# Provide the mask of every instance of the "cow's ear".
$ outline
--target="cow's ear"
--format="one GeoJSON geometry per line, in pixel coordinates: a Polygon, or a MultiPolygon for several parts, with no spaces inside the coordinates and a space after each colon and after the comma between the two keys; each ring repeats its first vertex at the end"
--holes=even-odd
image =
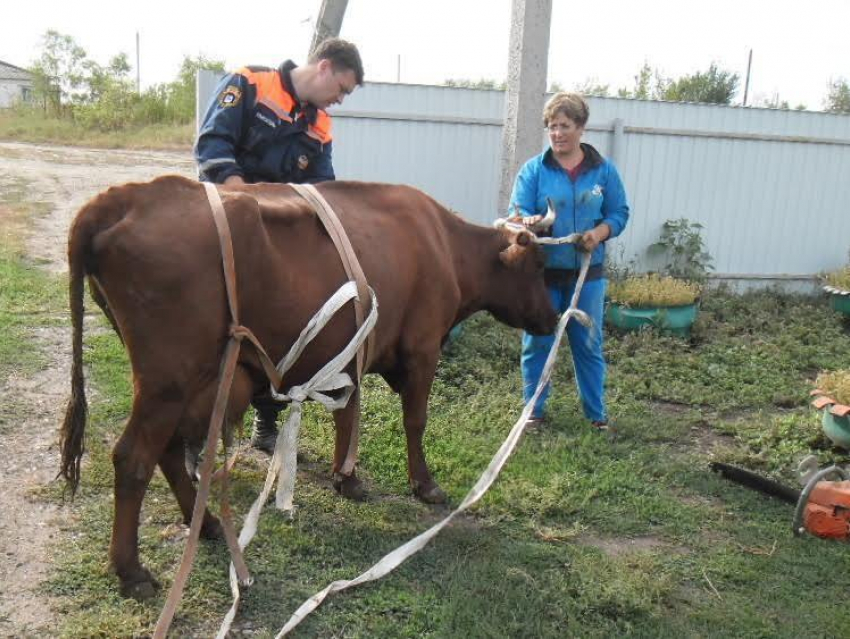
{"type": "Polygon", "coordinates": [[[515,244],[511,244],[509,247],[501,251],[499,255],[499,259],[504,265],[510,268],[514,268],[520,261],[522,259],[523,249],[519,246],[515,244]]]}
{"type": "Polygon", "coordinates": [[[522,231],[517,234],[516,240],[516,244],[520,246],[526,246],[532,242],[532,234],[526,231],[522,231]]]}

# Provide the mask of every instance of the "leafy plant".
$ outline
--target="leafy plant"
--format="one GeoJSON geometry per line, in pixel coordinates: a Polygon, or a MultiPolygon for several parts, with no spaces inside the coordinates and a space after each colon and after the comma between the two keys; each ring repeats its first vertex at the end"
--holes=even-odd
{"type": "Polygon", "coordinates": [[[831,372],[826,372],[819,374],[816,380],[816,386],[832,399],[841,404],[850,404],[850,369],[844,369],[831,372]]]}
{"type": "Polygon", "coordinates": [[[652,255],[663,255],[667,261],[661,273],[677,278],[695,282],[702,282],[706,279],[708,270],[713,270],[712,257],[706,250],[701,234],[703,227],[700,223],[691,221],[685,218],[674,220],[668,220],[664,222],[659,240],[648,247],[648,252],[652,255]]]}
{"type": "Polygon", "coordinates": [[[609,289],[609,295],[612,301],[621,304],[634,307],[661,306],[679,306],[693,303],[700,294],[700,288],[697,284],[657,274],[649,274],[640,276],[633,276],[621,281],[613,281],[609,289]]]}

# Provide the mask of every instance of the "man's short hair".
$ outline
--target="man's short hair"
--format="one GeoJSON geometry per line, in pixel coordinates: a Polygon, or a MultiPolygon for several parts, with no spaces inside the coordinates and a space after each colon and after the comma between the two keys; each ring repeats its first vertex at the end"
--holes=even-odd
{"type": "Polygon", "coordinates": [[[588,121],[589,115],[589,108],[582,96],[576,93],[558,92],[551,97],[546,104],[543,111],[543,122],[545,127],[548,127],[550,122],[557,114],[563,114],[571,120],[579,127],[584,127],[588,121]]]}
{"type": "Polygon", "coordinates": [[[334,71],[343,71],[350,70],[354,72],[356,83],[362,86],[364,77],[364,71],[359,51],[354,44],[339,38],[327,38],[321,42],[309,57],[308,62],[312,64],[327,58],[331,63],[334,71]]]}

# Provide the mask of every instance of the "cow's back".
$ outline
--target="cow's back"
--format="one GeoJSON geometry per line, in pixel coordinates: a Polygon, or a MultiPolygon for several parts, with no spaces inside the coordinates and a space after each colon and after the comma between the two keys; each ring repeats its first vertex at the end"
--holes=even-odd
{"type": "MultiPolygon", "coordinates": [[[[227,309],[220,244],[206,196],[201,184],[173,175],[142,184],[129,184],[112,190],[112,199],[125,209],[119,220],[98,234],[94,241],[97,279],[102,283],[137,372],[143,372],[147,362],[169,359],[185,369],[185,378],[215,372],[231,318],[227,309]]],[[[449,233],[460,221],[424,193],[407,186],[333,181],[318,188],[336,211],[380,304],[373,370],[391,369],[402,351],[413,349],[418,341],[437,342],[449,328],[457,310],[459,295],[449,233]]],[[[241,322],[255,333],[275,361],[284,355],[314,313],[347,279],[333,243],[309,205],[287,185],[262,184],[221,190],[233,241],[241,322]]],[[[354,336],[353,313],[348,306],[326,328],[293,369],[287,383],[304,382],[354,336]]],[[[261,376],[254,354],[246,347],[241,358],[261,376]]]]}
{"type": "MultiPolygon", "coordinates": [[[[377,369],[391,367],[399,351],[410,348],[410,342],[440,339],[448,329],[456,312],[459,295],[449,233],[458,219],[422,192],[408,186],[350,182],[329,182],[319,185],[319,190],[337,214],[350,240],[370,286],[375,290],[379,303],[379,322],[376,328],[376,350],[384,361],[377,369]]],[[[286,272],[283,278],[292,290],[301,290],[297,304],[303,304],[306,292],[312,307],[330,296],[345,280],[343,267],[331,240],[309,208],[293,190],[283,185],[259,185],[255,194],[262,210],[264,226],[269,234],[276,268],[286,272]]],[[[350,337],[353,333],[352,312],[343,312],[338,327],[329,327],[330,332],[350,337]]],[[[287,300],[282,297],[280,303],[294,303],[292,298],[287,300]]]]}

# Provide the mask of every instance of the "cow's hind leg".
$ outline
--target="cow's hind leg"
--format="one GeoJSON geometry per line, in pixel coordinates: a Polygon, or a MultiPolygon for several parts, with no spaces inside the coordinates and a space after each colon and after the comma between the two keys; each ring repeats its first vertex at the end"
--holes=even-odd
{"type": "Polygon", "coordinates": [[[176,427],[182,408],[181,403],[163,401],[162,397],[150,396],[140,392],[136,397],[128,424],[113,450],[114,482],[114,514],[112,536],[109,552],[111,567],[120,580],[121,594],[144,600],[153,595],[158,584],[149,571],[140,565],[138,551],[138,531],[141,503],[154,470],[176,427]]]}
{"type": "Polygon", "coordinates": [[[418,498],[427,503],[437,504],[446,502],[446,495],[433,478],[428,468],[423,449],[422,442],[427,419],[427,404],[437,365],[437,358],[429,355],[412,356],[407,363],[407,370],[400,389],[402,402],[404,426],[407,442],[409,480],[414,493],[418,498]]]}
{"type": "Polygon", "coordinates": [[[357,478],[354,463],[356,459],[357,445],[357,432],[359,428],[360,408],[360,390],[357,386],[346,407],[333,412],[335,427],[335,446],[332,470],[334,487],[344,497],[359,501],[365,499],[366,494],[361,481],[357,478]],[[349,451],[352,457],[348,467],[345,463],[349,455],[349,451]]]}
{"type": "MultiPolygon", "coordinates": [[[[185,460],[185,438],[189,433],[193,434],[192,442],[202,448],[208,428],[215,396],[218,389],[218,379],[215,384],[211,384],[193,398],[184,417],[180,428],[170,441],[159,462],[160,467],[168,482],[179,504],[185,524],[190,525],[197,493],[196,487],[186,469],[185,460]]],[[[239,367],[235,372],[229,395],[224,427],[231,426],[240,420],[244,414],[253,390],[251,378],[243,368],[239,367]]],[[[220,539],[224,534],[219,520],[206,509],[200,532],[201,537],[208,539],[220,539]]]]}
{"type": "MultiPolygon", "coordinates": [[[[159,465],[171,488],[179,504],[185,525],[189,525],[191,521],[197,492],[186,470],[184,459],[184,440],[180,437],[174,436],[159,461],[159,465]]],[[[220,539],[223,535],[221,525],[216,517],[206,510],[200,532],[201,537],[208,539],[220,539]]]]}

